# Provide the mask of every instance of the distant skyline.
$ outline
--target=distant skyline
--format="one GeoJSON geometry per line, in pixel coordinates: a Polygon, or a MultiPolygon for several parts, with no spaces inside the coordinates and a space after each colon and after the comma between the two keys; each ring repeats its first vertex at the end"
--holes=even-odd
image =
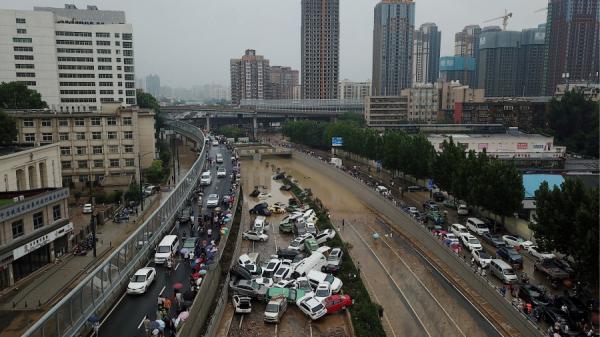
{"type": "MultiPolygon", "coordinates": [[[[100,1],[60,0],[3,0],[0,8],[30,10],[35,6],[64,7],[64,3],[73,3],[80,9],[92,4],[103,10],[122,10],[126,12],[127,21],[133,25],[135,46],[136,78],[155,73],[161,77],[161,86],[182,87],[211,83],[229,85],[229,59],[238,57],[247,49],[253,49],[271,60],[271,65],[289,66],[300,71],[300,0],[231,0],[207,1],[179,0],[175,1],[153,0],[104,0],[100,1]]],[[[534,27],[546,21],[546,11],[533,12],[547,6],[547,0],[453,0],[416,0],[416,28],[426,22],[435,22],[442,33],[441,56],[453,55],[454,34],[468,24],[490,25],[502,25],[500,20],[484,24],[483,21],[503,15],[505,8],[514,14],[509,20],[508,31],[534,27]]],[[[356,81],[371,80],[373,19],[373,9],[379,0],[340,0],[340,80],[345,78],[356,81]]]]}

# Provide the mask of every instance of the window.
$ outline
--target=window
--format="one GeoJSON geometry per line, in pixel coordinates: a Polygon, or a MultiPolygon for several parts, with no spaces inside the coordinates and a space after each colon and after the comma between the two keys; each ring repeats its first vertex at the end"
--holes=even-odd
{"type": "Polygon", "coordinates": [[[43,212],[33,213],[33,227],[34,229],[38,229],[44,226],[44,221],[43,212]]]}
{"type": "Polygon", "coordinates": [[[59,126],[67,126],[68,128],[69,124],[69,120],[67,119],[59,119],[59,126]]]}
{"type": "Polygon", "coordinates": [[[52,120],[50,119],[42,119],[41,122],[41,126],[46,127],[51,127],[52,125],[52,120]]]}
{"type": "Polygon", "coordinates": [[[125,145],[124,148],[124,152],[127,153],[133,153],[133,145],[125,145]]]}
{"type": "MultiPolygon", "coordinates": [[[[124,56],[133,56],[133,51],[131,50],[124,50],[123,53],[124,56]]],[[[125,60],[127,60],[126,58],[125,60]]]]}
{"type": "Polygon", "coordinates": [[[125,131],[124,134],[124,139],[133,139],[133,132],[131,131],[125,131]]]}
{"type": "Polygon", "coordinates": [[[59,78],[95,78],[95,74],[82,74],[64,73],[59,73],[59,78]]]}
{"type": "MultiPolygon", "coordinates": [[[[135,105],[136,103],[136,98],[127,98],[126,101],[127,104],[131,105],[135,105]]],[[[120,100],[122,100],[121,98],[120,100]]]]}
{"type": "Polygon", "coordinates": [[[117,122],[116,117],[107,117],[107,125],[117,125],[117,122]]]}
{"type": "Polygon", "coordinates": [[[25,118],[24,120],[23,118],[23,127],[34,127],[34,123],[33,119],[29,118],[25,118]]]}
{"type": "Polygon", "coordinates": [[[132,48],[132,42],[123,42],[123,48],[132,48]]]}
{"type": "Polygon", "coordinates": [[[123,117],[122,122],[123,120],[123,125],[132,125],[132,118],[130,117],[123,117]]]}
{"type": "Polygon", "coordinates": [[[57,48],[57,53],[70,53],[87,54],[91,54],[93,53],[93,49],[74,48],[57,48]]]}
{"type": "Polygon", "coordinates": [[[71,161],[61,161],[61,165],[62,169],[71,169],[71,161]]]}
{"type": "Polygon", "coordinates": [[[92,45],[92,41],[86,40],[56,40],[56,44],[65,45],[92,45]]]}
{"type": "Polygon", "coordinates": [[[69,133],[67,133],[61,132],[63,133],[59,133],[59,140],[62,141],[68,141],[69,139],[69,133]]]}
{"type": "Polygon", "coordinates": [[[16,75],[16,77],[35,77],[35,73],[31,72],[17,72],[16,75]]]}
{"type": "Polygon", "coordinates": [[[33,69],[35,68],[34,64],[15,64],[16,69],[33,69]]]}
{"type": "Polygon", "coordinates": [[[80,175],[79,178],[79,182],[87,182],[89,179],[87,175],[80,175]]]}
{"type": "Polygon", "coordinates": [[[101,132],[92,132],[92,139],[95,140],[99,140],[103,137],[101,137],[101,132]]]}
{"type": "Polygon", "coordinates": [[[102,146],[93,146],[93,154],[102,154],[103,150],[102,152],[102,146]]]}
{"type": "Polygon", "coordinates": [[[117,132],[115,131],[108,131],[107,134],[107,138],[110,139],[117,139],[117,132]]]}
{"type": "Polygon", "coordinates": [[[131,167],[135,166],[134,159],[125,159],[125,166],[127,167],[131,167]]]}
{"type": "Polygon", "coordinates": [[[99,73],[98,78],[113,78],[112,74],[100,74],[99,73]]]}
{"type": "Polygon", "coordinates": [[[109,145],[108,147],[109,153],[118,153],[119,151],[119,149],[118,145],[109,145]]]}
{"type": "Polygon", "coordinates": [[[134,90],[126,90],[126,96],[136,96],[136,91],[134,90]]]}
{"type": "Polygon", "coordinates": [[[85,140],[85,133],[83,132],[77,132],[76,135],[76,140],[85,140]]]}
{"type": "Polygon", "coordinates": [[[96,42],[97,45],[106,46],[110,46],[110,41],[98,40],[96,42]]]}
{"type": "Polygon", "coordinates": [[[111,168],[115,168],[120,166],[119,159],[110,159],[110,166],[111,168]]]}
{"type": "Polygon", "coordinates": [[[118,33],[114,33],[114,37],[117,38],[121,37],[120,36],[120,34],[118,33]]]}
{"type": "Polygon", "coordinates": [[[16,18],[16,23],[22,24],[26,23],[26,19],[24,18],[16,18]]]}
{"type": "Polygon", "coordinates": [[[99,86],[103,87],[104,85],[104,87],[107,86],[113,86],[113,82],[99,82],[99,86]]]}
{"type": "Polygon", "coordinates": [[[78,168],[87,168],[88,166],[88,162],[85,160],[79,160],[78,163],[78,168]]]}
{"type": "Polygon", "coordinates": [[[78,146],[77,148],[76,146],[76,151],[77,155],[85,155],[86,153],[86,147],[82,146],[78,146]]]}
{"type": "Polygon", "coordinates": [[[34,56],[32,55],[14,55],[14,59],[17,60],[34,60],[34,56]]]}
{"type": "Polygon", "coordinates": [[[132,81],[134,81],[134,75],[130,74],[126,74],[125,76],[125,80],[132,81]]]}
{"type": "Polygon", "coordinates": [[[96,32],[95,34],[97,38],[110,38],[110,33],[104,32],[96,32]]]}
{"type": "Polygon", "coordinates": [[[27,30],[23,28],[17,28],[17,34],[27,34],[27,30]]]}
{"type": "Polygon", "coordinates": [[[97,58],[98,62],[112,62],[112,58],[100,57],[97,58]]]}
{"type": "Polygon", "coordinates": [[[51,142],[53,137],[52,138],[52,133],[42,133],[42,141],[47,142],[51,142]]]}
{"type": "Polygon", "coordinates": [[[56,31],[56,36],[70,36],[87,37],[91,37],[93,33],[89,32],[81,32],[63,31],[56,31]]]}
{"type": "Polygon", "coordinates": [[[64,57],[58,57],[58,61],[63,62],[93,62],[93,58],[89,57],[66,57],[62,56],[64,57]]]}
{"type": "Polygon", "coordinates": [[[98,66],[98,70],[105,70],[109,71],[112,70],[112,66],[98,66]]]}
{"type": "Polygon", "coordinates": [[[91,120],[91,125],[94,126],[100,126],[101,124],[101,118],[99,117],[92,117],[91,120]]]}
{"type": "Polygon", "coordinates": [[[13,49],[14,51],[19,52],[33,52],[33,47],[25,46],[14,46],[13,49]]]}
{"type": "Polygon", "coordinates": [[[127,65],[131,65],[135,62],[133,62],[133,58],[124,58],[124,64],[127,65]]]}
{"type": "Polygon", "coordinates": [[[24,136],[24,141],[27,142],[35,142],[35,134],[33,133],[25,133],[24,136]]]}
{"type": "Polygon", "coordinates": [[[111,54],[111,50],[109,49],[97,49],[97,53],[100,54],[111,54]]]}
{"type": "Polygon", "coordinates": [[[19,220],[12,223],[12,235],[13,239],[20,237],[24,235],[24,227],[23,220],[19,220]]]}
{"type": "Polygon", "coordinates": [[[117,46],[120,46],[120,41],[115,41],[115,45],[117,46]]]}
{"type": "Polygon", "coordinates": [[[13,42],[16,43],[32,43],[32,39],[30,38],[23,38],[13,37],[13,42]]]}
{"type": "Polygon", "coordinates": [[[104,165],[104,161],[102,160],[95,160],[93,161],[94,165],[94,168],[102,168],[104,165]]]}
{"type": "Polygon", "coordinates": [[[64,65],[60,64],[62,65],[58,65],[58,69],[63,70],[94,70],[94,66],[92,65],[64,65]]]}
{"type": "Polygon", "coordinates": [[[121,87],[123,86],[123,82],[118,82],[118,86],[121,87]]]}
{"type": "Polygon", "coordinates": [[[60,220],[62,218],[61,209],[61,205],[54,205],[52,210],[53,214],[53,220],[56,221],[60,220]]]}
{"type": "Polygon", "coordinates": [[[71,155],[71,148],[69,147],[60,147],[61,155],[65,156],[70,155],[71,155]]]}
{"type": "Polygon", "coordinates": [[[132,34],[130,33],[123,33],[122,35],[122,39],[125,40],[132,40],[132,34]]]}
{"type": "Polygon", "coordinates": [[[100,90],[100,94],[103,95],[110,95],[114,94],[114,90],[100,90]]]}
{"type": "Polygon", "coordinates": [[[76,118],[75,121],[75,126],[85,126],[85,120],[82,118],[76,118]]]}

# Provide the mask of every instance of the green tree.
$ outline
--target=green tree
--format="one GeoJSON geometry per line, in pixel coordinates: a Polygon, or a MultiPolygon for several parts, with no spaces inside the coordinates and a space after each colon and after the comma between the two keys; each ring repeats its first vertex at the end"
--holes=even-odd
{"type": "Polygon", "coordinates": [[[521,209],[524,196],[524,189],[522,181],[522,174],[512,164],[498,160],[489,160],[480,174],[481,178],[472,185],[478,188],[480,192],[475,196],[481,201],[480,205],[502,217],[503,224],[506,217],[518,212],[521,209]]]}
{"type": "Polygon", "coordinates": [[[4,146],[12,144],[17,138],[17,134],[18,132],[15,119],[2,110],[0,108],[0,145],[4,146]]]}
{"type": "Polygon", "coordinates": [[[565,93],[561,100],[553,98],[550,104],[550,110],[548,118],[549,126],[554,132],[556,136],[556,140],[558,144],[566,146],[569,151],[595,157],[598,157],[600,140],[598,136],[599,132],[599,107],[597,103],[585,98],[583,94],[574,90],[565,93]]]}
{"type": "Polygon", "coordinates": [[[143,91],[138,89],[136,92],[136,96],[137,104],[140,108],[150,109],[154,110],[155,114],[155,134],[158,135],[159,130],[164,127],[165,123],[165,118],[164,114],[160,109],[160,105],[156,98],[152,95],[143,91]]]}
{"type": "Polygon", "coordinates": [[[363,115],[358,113],[348,112],[344,112],[338,119],[341,121],[353,122],[357,124],[359,126],[365,126],[365,121],[363,115]]]}
{"type": "Polygon", "coordinates": [[[165,171],[163,167],[163,163],[162,160],[154,160],[150,166],[144,170],[144,175],[147,181],[153,184],[158,184],[162,182],[164,180],[165,176],[165,171]]]}
{"type": "Polygon", "coordinates": [[[0,85],[0,108],[11,109],[38,109],[47,108],[47,104],[41,99],[41,95],[36,91],[28,88],[23,82],[2,82],[0,85]]]}
{"type": "Polygon", "coordinates": [[[575,263],[574,267],[579,277],[594,284],[598,284],[598,270],[599,262],[598,258],[599,244],[598,238],[599,234],[599,192],[598,188],[586,190],[580,180],[568,179],[559,186],[551,189],[545,181],[535,193],[536,211],[534,220],[529,227],[533,230],[537,243],[542,249],[553,250],[571,257],[575,263]]]}
{"type": "Polygon", "coordinates": [[[217,133],[223,135],[228,138],[235,138],[242,137],[244,134],[243,130],[237,127],[231,126],[222,126],[217,129],[217,133]]]}
{"type": "Polygon", "coordinates": [[[141,193],[139,184],[138,183],[134,181],[129,186],[128,190],[124,193],[124,198],[126,202],[133,201],[139,201],[141,197],[141,193]]]}

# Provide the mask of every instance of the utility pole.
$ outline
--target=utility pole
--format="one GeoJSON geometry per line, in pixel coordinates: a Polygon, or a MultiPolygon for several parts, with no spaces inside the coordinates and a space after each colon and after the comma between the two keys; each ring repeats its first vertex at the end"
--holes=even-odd
{"type": "Polygon", "coordinates": [[[144,209],[144,205],[143,190],[142,185],[143,187],[143,179],[141,169],[141,156],[139,152],[138,153],[138,165],[139,185],[139,195],[141,210],[142,212],[144,209]]]}
{"type": "MultiPolygon", "coordinates": [[[[92,231],[92,237],[93,257],[95,258],[97,257],[96,236],[96,224],[95,203],[95,197],[91,197],[92,211],[90,219],[90,223],[92,231]]],[[[90,183],[90,191],[91,189],[91,181],[90,183]]]]}

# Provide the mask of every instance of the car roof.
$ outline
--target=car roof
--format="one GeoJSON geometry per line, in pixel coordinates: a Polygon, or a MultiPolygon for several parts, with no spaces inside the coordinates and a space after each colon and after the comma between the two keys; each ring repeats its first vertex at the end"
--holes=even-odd
{"type": "Polygon", "coordinates": [[[155,269],[151,267],[145,267],[140,269],[133,275],[146,275],[148,271],[155,269]]]}

